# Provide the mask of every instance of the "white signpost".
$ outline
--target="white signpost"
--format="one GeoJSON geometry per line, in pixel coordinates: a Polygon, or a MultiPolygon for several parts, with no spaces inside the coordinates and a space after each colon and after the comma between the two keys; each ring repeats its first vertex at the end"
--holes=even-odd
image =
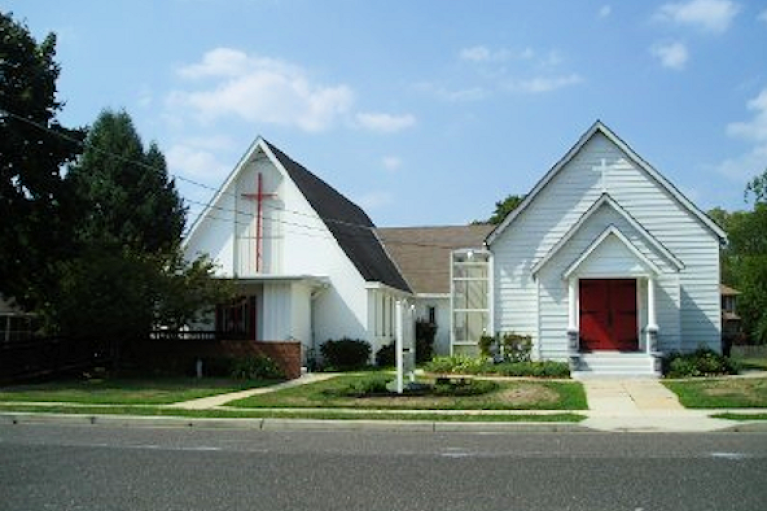
{"type": "Polygon", "coordinates": [[[410,304],[405,300],[397,300],[396,305],[395,353],[396,355],[396,393],[401,394],[404,392],[405,376],[409,377],[410,381],[414,381],[415,363],[415,306],[410,304]]]}

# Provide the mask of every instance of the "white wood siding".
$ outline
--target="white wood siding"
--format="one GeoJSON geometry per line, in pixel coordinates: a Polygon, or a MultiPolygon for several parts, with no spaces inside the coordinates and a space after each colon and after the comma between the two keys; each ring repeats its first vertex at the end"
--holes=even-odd
{"type": "MultiPolygon", "coordinates": [[[[692,349],[702,343],[718,348],[720,339],[719,282],[719,249],[717,237],[656,181],[602,134],[598,131],[582,148],[549,182],[529,205],[495,241],[491,247],[495,262],[495,326],[497,331],[513,331],[532,335],[544,357],[562,358],[565,352],[567,320],[566,287],[561,275],[567,261],[572,262],[604,228],[613,223],[649,259],[663,271],[658,280],[657,307],[661,349],[692,349]],[[561,251],[541,270],[540,292],[530,273],[532,266],[547,254],[557,242],[603,193],[601,173],[595,170],[603,160],[608,167],[606,192],[685,266],[679,273],[674,272],[671,264],[649,246],[624,218],[605,206],[595,213],[561,251]]],[[[646,287],[640,285],[640,291],[646,294],[646,287]]]]}

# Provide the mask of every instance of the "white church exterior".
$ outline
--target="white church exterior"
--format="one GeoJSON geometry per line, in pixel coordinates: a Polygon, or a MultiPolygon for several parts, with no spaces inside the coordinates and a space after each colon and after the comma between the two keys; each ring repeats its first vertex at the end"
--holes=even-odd
{"type": "Polygon", "coordinates": [[[328,339],[348,337],[369,341],[374,351],[393,341],[395,301],[406,300],[415,306],[419,316],[437,324],[436,351],[441,354],[476,353],[479,335],[512,332],[532,336],[534,358],[570,361],[575,371],[626,374],[658,374],[658,356],[671,351],[691,351],[702,345],[720,351],[721,341],[719,250],[726,234],[663,176],[602,123],[597,121],[535,186],[522,203],[498,226],[377,229],[363,210],[262,138],[255,142],[196,221],[183,244],[189,258],[205,252],[220,265],[220,277],[234,279],[242,298],[236,307],[218,308],[215,330],[243,334],[259,342],[299,340],[307,357],[328,339]]]}

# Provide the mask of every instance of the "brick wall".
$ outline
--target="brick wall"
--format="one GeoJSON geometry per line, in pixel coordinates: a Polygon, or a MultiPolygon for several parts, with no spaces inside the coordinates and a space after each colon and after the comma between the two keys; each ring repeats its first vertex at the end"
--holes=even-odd
{"type": "Polygon", "coordinates": [[[195,340],[147,340],[132,343],[125,356],[139,367],[155,369],[177,373],[193,373],[196,360],[203,359],[203,373],[218,359],[229,357],[242,357],[258,354],[268,356],[282,369],[288,379],[300,378],[302,362],[302,347],[299,341],[256,342],[244,340],[201,341],[195,340]]]}

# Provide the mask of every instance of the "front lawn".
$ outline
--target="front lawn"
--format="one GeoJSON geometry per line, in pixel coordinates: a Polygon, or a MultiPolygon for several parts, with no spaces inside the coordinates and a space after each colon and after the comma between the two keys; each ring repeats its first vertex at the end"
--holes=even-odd
{"type": "Polygon", "coordinates": [[[681,403],[688,408],[767,408],[767,378],[727,378],[725,379],[675,380],[662,381],[662,383],[679,397],[681,403]]]}
{"type": "Polygon", "coordinates": [[[226,405],[241,408],[342,408],[399,410],[406,409],[437,410],[580,410],[587,409],[585,394],[580,383],[574,382],[534,381],[507,381],[499,382],[496,389],[480,395],[375,395],[362,397],[344,396],[343,390],[352,387],[364,387],[364,381],[382,376],[367,374],[346,374],[324,381],[255,396],[232,402],[226,405]]]}
{"type": "Polygon", "coordinates": [[[76,380],[18,385],[0,387],[0,402],[60,402],[90,404],[168,404],[274,384],[274,381],[241,381],[226,379],[202,378],[161,378],[145,379],[110,379],[76,380]]]}

